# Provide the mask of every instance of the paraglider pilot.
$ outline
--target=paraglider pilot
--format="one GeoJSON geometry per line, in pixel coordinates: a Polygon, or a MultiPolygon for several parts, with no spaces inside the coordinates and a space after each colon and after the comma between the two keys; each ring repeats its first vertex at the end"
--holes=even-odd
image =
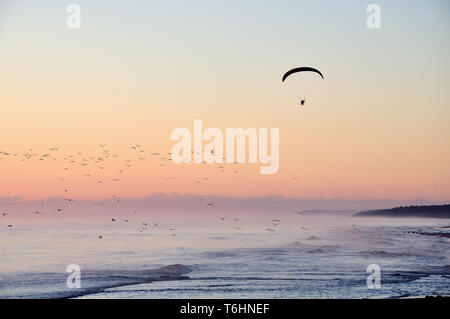
{"type": "MultiPolygon", "coordinates": [[[[282,78],[282,82],[284,82],[288,76],[289,77],[292,74],[300,72],[314,72],[318,74],[324,79],[324,78],[321,72],[318,70],[314,68],[310,67],[299,67],[290,70],[285,73],[282,78]]],[[[300,105],[303,106],[305,105],[306,100],[303,98],[301,98],[300,101],[300,105]]]]}

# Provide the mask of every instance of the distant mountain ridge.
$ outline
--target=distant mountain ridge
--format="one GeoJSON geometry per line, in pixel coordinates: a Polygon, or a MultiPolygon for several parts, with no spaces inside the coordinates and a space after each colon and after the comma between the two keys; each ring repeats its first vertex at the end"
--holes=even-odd
{"type": "Polygon", "coordinates": [[[358,212],[355,216],[377,217],[379,216],[390,217],[417,217],[440,218],[450,218],[450,204],[443,205],[417,206],[407,206],[397,207],[389,209],[370,210],[358,212]]]}

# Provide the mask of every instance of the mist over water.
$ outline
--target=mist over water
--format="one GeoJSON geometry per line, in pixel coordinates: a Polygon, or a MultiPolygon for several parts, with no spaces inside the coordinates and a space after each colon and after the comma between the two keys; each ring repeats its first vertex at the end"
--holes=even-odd
{"type": "Polygon", "coordinates": [[[21,221],[18,226],[0,231],[0,297],[51,297],[122,298],[356,298],[395,297],[450,294],[449,223],[444,219],[408,218],[379,218],[353,217],[354,212],[264,213],[256,218],[253,214],[237,213],[218,214],[214,210],[208,215],[178,218],[172,214],[157,214],[135,217],[119,217],[113,222],[109,216],[95,219],[47,220],[21,221]],[[366,271],[368,264],[378,264],[381,269],[381,289],[367,289],[366,280],[369,275],[366,271]],[[68,289],[66,267],[74,263],[81,267],[81,289],[68,289]],[[175,264],[164,271],[163,275],[154,269],[175,264]]]}

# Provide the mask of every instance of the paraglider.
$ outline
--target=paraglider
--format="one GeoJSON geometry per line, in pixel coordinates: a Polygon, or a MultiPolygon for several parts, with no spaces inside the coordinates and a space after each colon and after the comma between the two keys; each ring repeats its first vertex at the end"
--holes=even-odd
{"type": "MultiPolygon", "coordinates": [[[[282,78],[282,82],[284,82],[290,75],[301,72],[311,72],[316,73],[321,76],[322,79],[325,79],[324,78],[321,72],[317,69],[310,67],[298,67],[288,71],[284,74],[282,78]]],[[[305,98],[301,98],[300,101],[300,105],[303,106],[305,105],[306,100],[305,98]]]]}

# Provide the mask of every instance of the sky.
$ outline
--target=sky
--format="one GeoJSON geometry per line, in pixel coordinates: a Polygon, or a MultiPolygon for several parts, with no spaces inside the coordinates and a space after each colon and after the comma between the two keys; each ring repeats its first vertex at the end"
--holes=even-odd
{"type": "Polygon", "coordinates": [[[61,196],[89,199],[116,196],[139,197],[155,193],[212,194],[235,197],[278,195],[287,197],[356,199],[375,198],[446,200],[450,199],[450,59],[450,5],[448,1],[376,1],[381,7],[381,29],[367,29],[367,8],[373,1],[87,1],[77,1],[81,9],[81,29],[69,29],[66,25],[68,1],[0,1],[0,197],[17,196],[33,199],[61,196]],[[193,120],[202,120],[205,128],[279,128],[280,171],[272,175],[260,175],[259,164],[224,164],[224,172],[215,164],[174,164],[150,153],[168,154],[175,143],[170,138],[172,130],[179,127],[193,128],[193,120]],[[282,74],[295,66],[312,66],[321,70],[326,80],[308,74],[289,83],[281,83],[282,74]],[[105,155],[99,144],[105,144],[112,157],[100,164],[90,159],[105,155]],[[299,108],[299,94],[307,97],[306,107],[299,108]],[[142,144],[142,154],[130,147],[142,144]],[[84,158],[89,160],[89,166],[81,166],[84,158]],[[38,154],[29,160],[23,154],[38,154]],[[40,161],[41,155],[52,154],[40,161]]]}

